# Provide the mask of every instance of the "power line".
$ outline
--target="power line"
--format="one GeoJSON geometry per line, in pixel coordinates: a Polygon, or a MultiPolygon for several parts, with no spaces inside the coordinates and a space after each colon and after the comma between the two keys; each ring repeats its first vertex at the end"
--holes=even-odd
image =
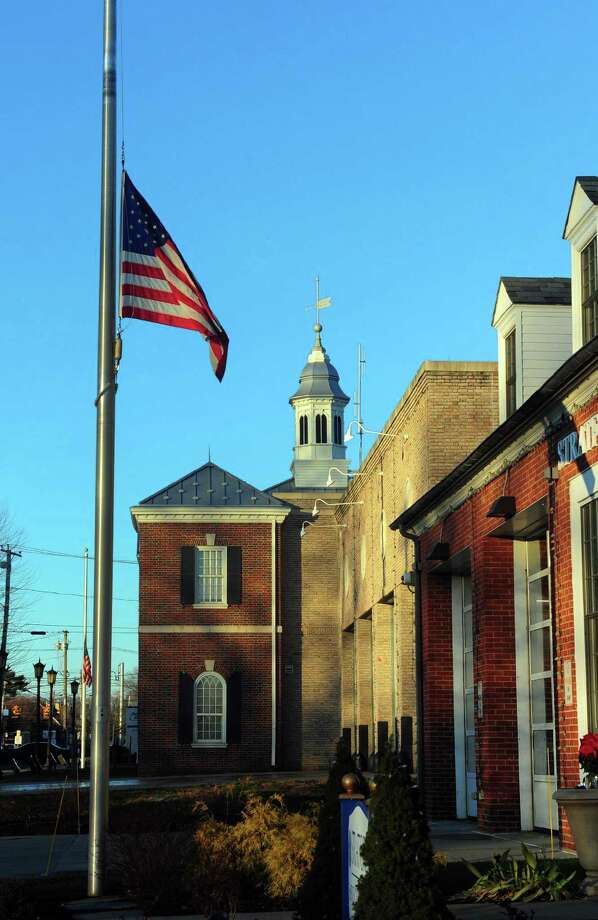
{"type": "MultiPolygon", "coordinates": [[[[23,546],[21,549],[23,552],[35,554],[52,556],[79,559],[85,558],[82,554],[78,554],[41,548],[23,546]]],[[[118,559],[113,559],[113,563],[117,564],[138,565],[138,561],[134,560],[118,559]]],[[[88,558],[92,561],[95,557],[89,554],[88,558]]]]}
{"type": "MultiPolygon", "coordinates": [[[[37,589],[24,586],[17,588],[13,588],[13,592],[20,591],[27,591],[35,593],[63,596],[76,597],[81,598],[85,596],[81,593],[65,592],[43,589],[37,589]]],[[[114,596],[111,600],[125,602],[138,603],[137,598],[126,598],[114,596]]],[[[87,596],[92,600],[94,595],[91,594],[87,596]]]]}

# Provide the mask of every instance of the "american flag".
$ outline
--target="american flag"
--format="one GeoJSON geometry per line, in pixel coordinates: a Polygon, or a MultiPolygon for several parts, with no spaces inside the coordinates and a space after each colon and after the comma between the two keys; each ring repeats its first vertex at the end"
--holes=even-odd
{"type": "Polygon", "coordinates": [[[87,641],[85,638],[84,643],[84,649],[83,660],[82,675],[83,683],[89,688],[92,684],[92,668],[87,646],[87,641]]]}
{"type": "Polygon", "coordinates": [[[205,294],[166,229],[125,172],[123,176],[121,274],[121,315],[198,331],[208,342],[212,367],[218,379],[222,380],[226,366],[228,337],[210,308],[205,294]]]}

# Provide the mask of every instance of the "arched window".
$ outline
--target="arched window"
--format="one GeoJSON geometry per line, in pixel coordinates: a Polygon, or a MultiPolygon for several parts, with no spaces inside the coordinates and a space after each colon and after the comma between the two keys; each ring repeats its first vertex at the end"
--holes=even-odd
{"type": "Polygon", "coordinates": [[[338,445],[342,444],[342,424],[340,415],[334,415],[334,443],[338,445]]]}
{"type": "Polygon", "coordinates": [[[327,432],[327,419],[326,415],[322,414],[318,414],[316,417],[316,443],[328,443],[327,432]]]}
{"type": "Polygon", "coordinates": [[[299,424],[300,444],[302,445],[308,443],[308,419],[306,415],[302,415],[299,420],[299,424]]]}
{"type": "Polygon", "coordinates": [[[201,673],[195,682],[194,707],[194,733],[193,742],[199,746],[212,747],[222,747],[226,745],[226,682],[221,675],[213,671],[201,673]]]}

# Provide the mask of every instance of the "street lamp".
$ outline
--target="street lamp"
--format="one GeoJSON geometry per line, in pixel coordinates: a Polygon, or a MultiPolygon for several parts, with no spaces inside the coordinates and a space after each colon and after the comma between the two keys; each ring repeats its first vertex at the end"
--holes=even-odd
{"type": "Polygon", "coordinates": [[[79,683],[75,678],[71,683],[72,702],[71,721],[71,730],[72,762],[74,763],[76,756],[76,744],[75,725],[76,697],[79,687],[79,683]]]}
{"type": "Polygon", "coordinates": [[[48,725],[47,754],[47,767],[51,769],[51,761],[50,757],[51,749],[51,739],[53,710],[53,689],[56,681],[57,673],[53,668],[48,670],[47,675],[48,682],[50,689],[48,725]]]}
{"type": "Polygon", "coordinates": [[[35,677],[37,684],[37,716],[36,721],[37,725],[36,738],[36,752],[38,761],[41,763],[40,756],[41,758],[41,706],[40,683],[44,672],[45,664],[41,663],[41,661],[38,657],[38,662],[33,664],[35,677]]]}

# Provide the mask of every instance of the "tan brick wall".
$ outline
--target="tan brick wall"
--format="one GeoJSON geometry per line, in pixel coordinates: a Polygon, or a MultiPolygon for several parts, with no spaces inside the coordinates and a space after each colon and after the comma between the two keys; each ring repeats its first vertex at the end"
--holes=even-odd
{"type": "Polygon", "coordinates": [[[339,626],[339,535],[341,531],[333,515],[333,510],[319,504],[320,514],[314,519],[311,514],[315,499],[324,497],[327,502],[341,501],[342,493],[328,489],[324,495],[319,491],[276,493],[277,497],[294,505],[297,509],[288,517],[283,526],[283,556],[282,643],[283,703],[282,707],[283,767],[308,769],[327,768],[333,755],[340,732],[341,667],[341,640],[339,626]],[[302,539],[299,535],[303,521],[311,522],[302,539]]]}
{"type": "MultiPolygon", "coordinates": [[[[373,678],[376,721],[392,720],[393,695],[389,688],[393,670],[389,651],[386,659],[377,650],[391,647],[392,616],[379,606],[383,602],[394,606],[396,716],[415,716],[415,666],[414,597],[411,589],[401,584],[401,576],[413,566],[412,543],[388,528],[394,519],[473,450],[498,423],[497,368],[494,362],[424,362],[383,429],[394,437],[379,437],[368,454],[359,472],[364,474],[354,478],[343,500],[360,504],[337,508],[336,521],[348,525],[340,531],[340,608],[341,628],[346,629],[365,616],[373,616],[374,635],[373,678]]],[[[347,693],[342,693],[342,726],[352,726],[352,702],[347,693]]],[[[358,641],[358,658],[367,653],[367,647],[358,641]]],[[[361,676],[367,665],[358,659],[357,670],[361,676]]],[[[360,701],[360,723],[363,712],[360,701]]]]}

